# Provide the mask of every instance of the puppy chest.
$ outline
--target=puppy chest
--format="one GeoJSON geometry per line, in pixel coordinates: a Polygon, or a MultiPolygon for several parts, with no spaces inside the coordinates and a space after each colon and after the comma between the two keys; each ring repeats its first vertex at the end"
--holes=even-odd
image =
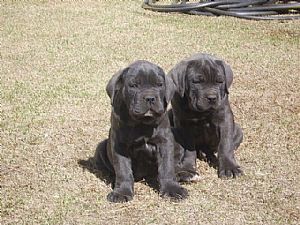
{"type": "Polygon", "coordinates": [[[196,144],[209,144],[213,139],[213,142],[216,142],[218,140],[219,136],[218,128],[213,124],[207,121],[201,121],[201,123],[194,124],[193,127],[191,127],[192,134],[196,144]]]}
{"type": "Polygon", "coordinates": [[[135,141],[132,146],[131,152],[133,157],[137,158],[141,158],[155,159],[158,151],[158,147],[156,143],[154,143],[150,140],[149,139],[144,137],[135,141]]]}

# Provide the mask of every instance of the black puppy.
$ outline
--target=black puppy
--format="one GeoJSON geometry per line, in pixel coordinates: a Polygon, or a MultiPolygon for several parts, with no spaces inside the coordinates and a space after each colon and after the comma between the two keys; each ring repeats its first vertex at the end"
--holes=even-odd
{"type": "Polygon", "coordinates": [[[180,140],[178,140],[184,148],[184,156],[181,168],[178,173],[179,179],[183,181],[188,181],[193,180],[196,175],[195,167],[197,154],[204,156],[213,165],[218,166],[218,173],[219,177],[234,177],[242,175],[242,171],[234,157],[234,150],[238,148],[243,138],[243,134],[239,125],[235,122],[228,98],[228,90],[233,80],[233,74],[231,68],[223,61],[207,54],[197,54],[178,63],[169,73],[178,89],[172,101],[174,124],[179,134],[180,140]],[[217,153],[217,159],[214,153],[217,153]]]}
{"type": "Polygon", "coordinates": [[[174,94],[175,86],[170,77],[167,77],[162,69],[156,65],[146,61],[136,61],[113,76],[109,82],[106,89],[112,103],[111,126],[108,139],[102,143],[98,157],[115,175],[115,180],[113,192],[108,195],[108,200],[112,202],[125,202],[131,200],[134,194],[134,180],[153,177],[157,178],[161,195],[177,199],[181,199],[187,197],[187,191],[178,184],[175,177],[174,158],[174,139],[171,132],[169,120],[166,111],[167,106],[174,94]]]}

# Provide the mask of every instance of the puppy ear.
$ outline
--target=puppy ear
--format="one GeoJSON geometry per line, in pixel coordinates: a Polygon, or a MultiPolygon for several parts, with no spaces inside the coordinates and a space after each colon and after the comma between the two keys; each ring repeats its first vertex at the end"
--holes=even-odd
{"type": "Polygon", "coordinates": [[[174,95],[176,88],[176,87],[173,81],[170,76],[166,75],[165,77],[166,93],[166,102],[169,103],[172,99],[174,95]]]}
{"type": "Polygon", "coordinates": [[[229,94],[229,88],[231,85],[233,81],[233,72],[230,66],[223,61],[222,60],[218,60],[217,63],[221,65],[223,69],[225,77],[225,88],[226,94],[229,94]]]}
{"type": "Polygon", "coordinates": [[[123,74],[125,74],[128,70],[128,68],[124,68],[126,69],[123,69],[114,74],[112,78],[109,81],[106,87],[106,91],[111,100],[111,104],[113,105],[114,99],[117,92],[121,89],[123,84],[122,79],[123,74]]]}
{"type": "Polygon", "coordinates": [[[168,74],[169,77],[170,75],[176,87],[176,91],[180,94],[181,97],[183,97],[185,92],[185,86],[186,74],[188,63],[185,61],[181,61],[173,68],[171,70],[168,74]]]}

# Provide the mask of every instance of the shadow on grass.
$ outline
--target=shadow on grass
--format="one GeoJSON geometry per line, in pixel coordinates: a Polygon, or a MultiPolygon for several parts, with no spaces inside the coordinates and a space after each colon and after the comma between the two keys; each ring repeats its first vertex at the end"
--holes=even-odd
{"type": "Polygon", "coordinates": [[[105,141],[102,141],[98,144],[93,157],[89,157],[89,158],[85,160],[83,159],[78,160],[78,164],[85,170],[87,170],[92,173],[98,178],[107,184],[110,184],[112,187],[113,189],[114,184],[114,180],[115,178],[113,172],[109,170],[102,160],[100,159],[100,155],[103,150],[103,148],[106,144],[107,140],[103,140],[105,141]]]}
{"type": "MultiPolygon", "coordinates": [[[[78,160],[78,164],[85,170],[87,170],[92,173],[98,178],[104,182],[108,185],[110,184],[113,189],[114,187],[114,183],[115,177],[112,166],[111,166],[107,157],[105,153],[106,149],[107,139],[105,139],[98,144],[93,157],[90,157],[86,160],[82,159],[78,160]]],[[[157,181],[157,176],[154,177],[150,176],[152,177],[135,178],[135,182],[141,182],[147,185],[156,191],[160,190],[159,189],[159,185],[157,181]]]]}

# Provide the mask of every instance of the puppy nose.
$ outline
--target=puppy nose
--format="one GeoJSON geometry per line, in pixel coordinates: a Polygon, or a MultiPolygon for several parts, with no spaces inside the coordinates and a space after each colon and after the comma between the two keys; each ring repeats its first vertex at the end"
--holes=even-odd
{"type": "Polygon", "coordinates": [[[154,103],[155,101],[155,97],[151,96],[145,96],[144,99],[147,103],[154,103]]]}
{"type": "Polygon", "coordinates": [[[207,98],[208,102],[211,103],[215,103],[217,99],[217,96],[215,95],[208,95],[207,98]]]}

